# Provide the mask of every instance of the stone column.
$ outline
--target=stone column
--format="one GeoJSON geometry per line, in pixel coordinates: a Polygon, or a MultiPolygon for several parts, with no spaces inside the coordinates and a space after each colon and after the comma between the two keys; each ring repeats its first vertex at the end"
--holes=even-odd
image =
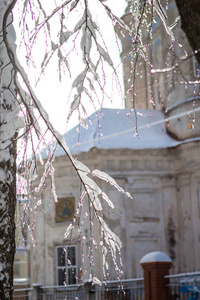
{"type": "Polygon", "coordinates": [[[170,296],[169,279],[164,277],[169,274],[169,270],[171,266],[172,262],[169,256],[162,252],[155,251],[157,252],[151,252],[146,255],[141,259],[140,263],[144,271],[144,282],[145,300],[170,300],[170,296]]]}

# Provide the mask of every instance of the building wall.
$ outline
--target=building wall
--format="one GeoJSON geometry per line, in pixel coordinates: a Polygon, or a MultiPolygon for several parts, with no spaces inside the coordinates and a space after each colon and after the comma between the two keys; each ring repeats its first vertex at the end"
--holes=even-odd
{"type": "MultiPolygon", "coordinates": [[[[158,250],[165,252],[172,258],[173,264],[172,273],[200,270],[199,247],[200,229],[200,200],[198,192],[200,185],[200,158],[198,154],[200,142],[182,144],[177,148],[154,150],[108,150],[93,149],[89,152],[80,154],[78,159],[84,162],[92,170],[97,168],[108,173],[116,180],[118,184],[132,195],[133,199],[128,198],[123,194],[115,190],[113,186],[103,183],[101,187],[108,195],[115,205],[113,213],[108,210],[108,204],[102,203],[105,210],[104,217],[110,228],[120,237],[122,243],[122,253],[124,274],[125,278],[142,276],[142,270],[139,263],[140,259],[148,252],[158,250]]],[[[37,241],[36,245],[32,250],[32,282],[40,282],[46,285],[56,285],[55,270],[55,246],[63,244],[63,235],[70,222],[55,223],[55,203],[50,201],[50,181],[47,182],[43,200],[45,213],[37,211],[36,233],[37,241]]],[[[69,171],[69,166],[64,157],[57,157],[55,161],[55,179],[58,198],[74,196],[77,204],[79,198],[80,183],[73,172],[69,171]]],[[[81,266],[81,252],[84,252],[84,268],[89,267],[87,239],[81,248],[77,229],[75,226],[71,243],[77,245],[78,265],[81,266]]],[[[102,263],[100,250],[95,250],[95,265],[94,274],[99,278],[103,279],[101,271],[102,263]]],[[[110,278],[115,280],[116,276],[111,260],[109,261],[110,267],[110,278]]],[[[94,235],[98,238],[99,230],[99,225],[94,223],[94,235]]],[[[89,270],[84,277],[79,268],[79,279],[86,279],[89,275],[89,270]]],[[[89,207],[85,204],[82,214],[83,216],[89,207]]],[[[88,230],[90,224],[86,221],[84,227],[88,230]]]]}
{"type": "MultiPolygon", "coordinates": [[[[125,23],[131,30],[133,37],[124,29],[116,27],[116,31],[122,43],[122,48],[121,57],[123,62],[124,74],[125,98],[125,108],[148,109],[162,110],[165,114],[168,133],[176,139],[181,140],[200,136],[200,127],[199,108],[200,104],[198,76],[196,73],[195,61],[192,50],[184,33],[181,28],[181,21],[177,19],[178,15],[178,10],[174,0],[169,0],[166,12],[167,17],[165,26],[160,18],[155,15],[155,22],[152,26],[152,35],[149,34],[149,26],[144,24],[140,26],[142,33],[141,39],[143,44],[139,43],[142,50],[137,50],[134,38],[138,28],[135,28],[136,24],[129,6],[122,18],[125,23]],[[167,31],[167,26],[169,31],[171,30],[172,36],[167,31]],[[169,27],[173,24],[172,30],[169,27]],[[139,54],[144,52],[144,56],[139,54]]],[[[147,14],[147,18],[151,24],[151,9],[147,14]]],[[[166,0],[161,3],[165,10],[166,4],[166,0]]]]}
{"type": "MultiPolygon", "coordinates": [[[[122,242],[122,254],[125,278],[142,276],[142,270],[139,264],[140,259],[147,253],[154,250],[159,250],[165,252],[172,258],[173,264],[172,273],[200,270],[199,244],[200,240],[200,159],[199,155],[200,141],[186,142],[175,148],[154,150],[148,149],[142,150],[114,149],[106,150],[94,148],[87,153],[79,154],[78,159],[86,164],[91,170],[98,169],[106,172],[114,178],[124,190],[129,192],[134,199],[129,199],[107,184],[100,183],[103,190],[109,195],[115,206],[114,214],[110,212],[107,203],[102,203],[105,209],[104,217],[110,227],[120,238],[122,242]]],[[[132,71],[133,67],[131,53],[132,42],[130,36],[121,34],[122,46],[123,50],[121,55],[124,60],[126,107],[131,109],[133,105],[137,108],[163,110],[165,114],[168,133],[181,140],[193,137],[199,137],[199,119],[197,112],[195,122],[193,108],[198,106],[198,97],[194,98],[194,84],[186,88],[179,71],[172,73],[164,72],[158,73],[153,76],[146,76],[149,72],[148,66],[142,63],[140,67],[144,76],[139,76],[135,83],[136,95],[133,104],[133,91],[126,93],[131,88],[133,75],[132,71]],[[190,115],[187,111],[193,111],[190,115]],[[148,87],[150,85],[152,94],[148,87]],[[181,117],[176,116],[183,113],[181,117]]],[[[36,213],[33,209],[32,218],[35,223],[35,245],[32,249],[32,282],[40,282],[46,285],[56,285],[56,266],[55,247],[63,244],[63,236],[70,222],[55,222],[55,203],[51,199],[51,181],[47,179],[41,203],[42,209],[36,213]]],[[[74,197],[76,206],[79,201],[81,188],[80,183],[71,165],[66,159],[66,157],[56,157],[54,164],[55,172],[55,181],[58,198],[74,197]]],[[[171,42],[162,25],[158,19],[153,29],[154,36],[147,51],[155,69],[162,69],[166,67],[166,61],[169,57],[168,49],[171,42]]],[[[74,228],[72,237],[64,242],[77,245],[79,279],[87,279],[90,273],[89,267],[90,254],[88,250],[90,222],[86,221],[83,226],[85,241],[81,240],[78,231],[78,226],[74,228]],[[89,270],[82,274],[81,268],[83,263],[83,269],[89,270]]],[[[184,54],[176,41],[174,45],[177,60],[189,80],[195,79],[192,59],[184,60],[184,54]]],[[[103,280],[101,250],[94,250],[95,260],[94,275],[103,280]]],[[[184,48],[191,55],[191,50],[180,28],[180,22],[175,33],[184,44],[184,48]]],[[[169,24],[173,23],[177,13],[174,1],[169,1],[169,24]]],[[[94,223],[94,237],[99,241],[99,225],[94,223]]],[[[110,279],[116,279],[116,274],[110,259],[110,279]]],[[[123,19],[130,27],[131,14],[127,11],[123,19]]],[[[86,199],[82,211],[82,219],[89,208],[86,199]]],[[[41,198],[37,198],[33,203],[34,207],[41,198]]],[[[175,64],[173,60],[169,61],[169,66],[175,64]]],[[[148,40],[148,36],[144,37],[148,40]]]]}

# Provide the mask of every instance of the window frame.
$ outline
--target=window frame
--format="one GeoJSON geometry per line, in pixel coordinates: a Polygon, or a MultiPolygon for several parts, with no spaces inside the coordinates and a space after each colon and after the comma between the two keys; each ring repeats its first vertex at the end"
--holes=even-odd
{"type": "Polygon", "coordinates": [[[77,254],[77,246],[75,245],[71,245],[59,246],[59,245],[55,247],[56,263],[56,285],[58,286],[71,285],[77,284],[78,282],[78,275],[77,254]],[[75,250],[75,263],[73,266],[72,264],[70,265],[67,263],[68,259],[67,255],[68,251],[69,248],[74,248],[75,250]],[[74,277],[76,282],[74,283],[69,283],[69,279],[68,272],[71,268],[72,269],[75,271],[75,275],[74,277]],[[58,266],[59,261],[58,250],[58,249],[62,249],[62,255],[64,260],[65,258],[65,264],[62,266],[58,266]],[[65,283],[64,283],[61,285],[59,283],[59,270],[63,270],[63,271],[65,275],[65,283]]]}

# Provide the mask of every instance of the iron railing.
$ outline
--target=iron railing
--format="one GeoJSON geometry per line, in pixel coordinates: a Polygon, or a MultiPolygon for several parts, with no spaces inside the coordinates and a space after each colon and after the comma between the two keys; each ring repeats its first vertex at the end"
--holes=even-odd
{"type": "Polygon", "coordinates": [[[43,300],[63,300],[65,299],[70,300],[74,299],[79,300],[84,300],[87,293],[88,299],[103,300],[105,299],[110,300],[144,300],[144,293],[143,278],[138,279],[132,279],[120,281],[112,281],[102,282],[101,285],[98,285],[90,283],[86,283],[78,285],[58,286],[45,286],[35,285],[37,288],[37,297],[34,292],[33,288],[26,288],[16,289],[14,293],[14,299],[27,300],[32,300],[36,299],[43,300]]]}
{"type": "Polygon", "coordinates": [[[140,279],[134,279],[124,280],[120,282],[118,281],[114,281],[102,282],[102,286],[95,286],[95,300],[101,300],[105,299],[112,300],[144,300],[144,291],[143,278],[138,278],[140,279]]]}
{"type": "MultiPolygon", "coordinates": [[[[101,285],[97,285],[90,283],[88,287],[87,283],[78,285],[60,286],[41,286],[39,285],[37,290],[38,292],[37,297],[35,297],[34,292],[34,288],[20,288],[18,287],[15,289],[13,299],[16,300],[32,300],[36,299],[43,300],[52,300],[77,299],[81,300],[85,299],[89,292],[89,299],[100,300],[106,299],[111,300],[144,300],[144,291],[143,278],[139,279],[134,279],[124,280],[120,282],[118,281],[112,281],[102,282],[101,285]]],[[[200,272],[195,272],[193,273],[188,273],[165,276],[170,280],[169,286],[170,290],[170,300],[187,300],[200,299],[200,272]]]]}
{"type": "Polygon", "coordinates": [[[63,299],[72,300],[76,299],[83,300],[84,300],[84,284],[81,284],[79,285],[58,286],[44,286],[39,290],[41,290],[40,295],[40,299],[43,300],[65,300],[63,299]]]}
{"type": "Polygon", "coordinates": [[[200,299],[200,272],[195,272],[191,273],[187,273],[165,276],[170,279],[170,285],[169,283],[171,294],[171,300],[187,300],[200,299]]]}
{"type": "Polygon", "coordinates": [[[24,288],[18,288],[14,290],[13,299],[16,300],[32,300],[32,293],[33,289],[31,288],[27,288],[28,287],[24,288]]]}

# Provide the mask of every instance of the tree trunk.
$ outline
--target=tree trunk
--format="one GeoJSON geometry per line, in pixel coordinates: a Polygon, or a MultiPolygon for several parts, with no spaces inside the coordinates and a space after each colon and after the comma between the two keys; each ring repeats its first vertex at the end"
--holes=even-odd
{"type": "Polygon", "coordinates": [[[6,151],[7,158],[2,159],[4,155],[4,150],[0,149],[0,170],[1,174],[0,181],[0,300],[8,299],[12,299],[13,287],[13,266],[15,251],[15,212],[16,194],[16,190],[15,159],[15,154],[16,150],[14,146],[8,148],[8,151],[6,151]]]}
{"type": "Polygon", "coordinates": [[[16,194],[16,140],[15,119],[17,114],[15,110],[17,106],[15,87],[13,82],[14,72],[8,56],[2,32],[3,32],[3,25],[5,22],[4,18],[6,11],[9,7],[10,1],[1,0],[0,3],[0,300],[8,299],[12,299],[13,289],[13,266],[15,251],[15,216],[16,194]]]}
{"type": "Polygon", "coordinates": [[[176,4],[179,11],[179,13],[181,17],[182,26],[181,26],[187,37],[192,48],[194,52],[197,50],[199,51],[195,54],[197,59],[200,65],[200,1],[198,0],[176,0],[176,4]]]}

